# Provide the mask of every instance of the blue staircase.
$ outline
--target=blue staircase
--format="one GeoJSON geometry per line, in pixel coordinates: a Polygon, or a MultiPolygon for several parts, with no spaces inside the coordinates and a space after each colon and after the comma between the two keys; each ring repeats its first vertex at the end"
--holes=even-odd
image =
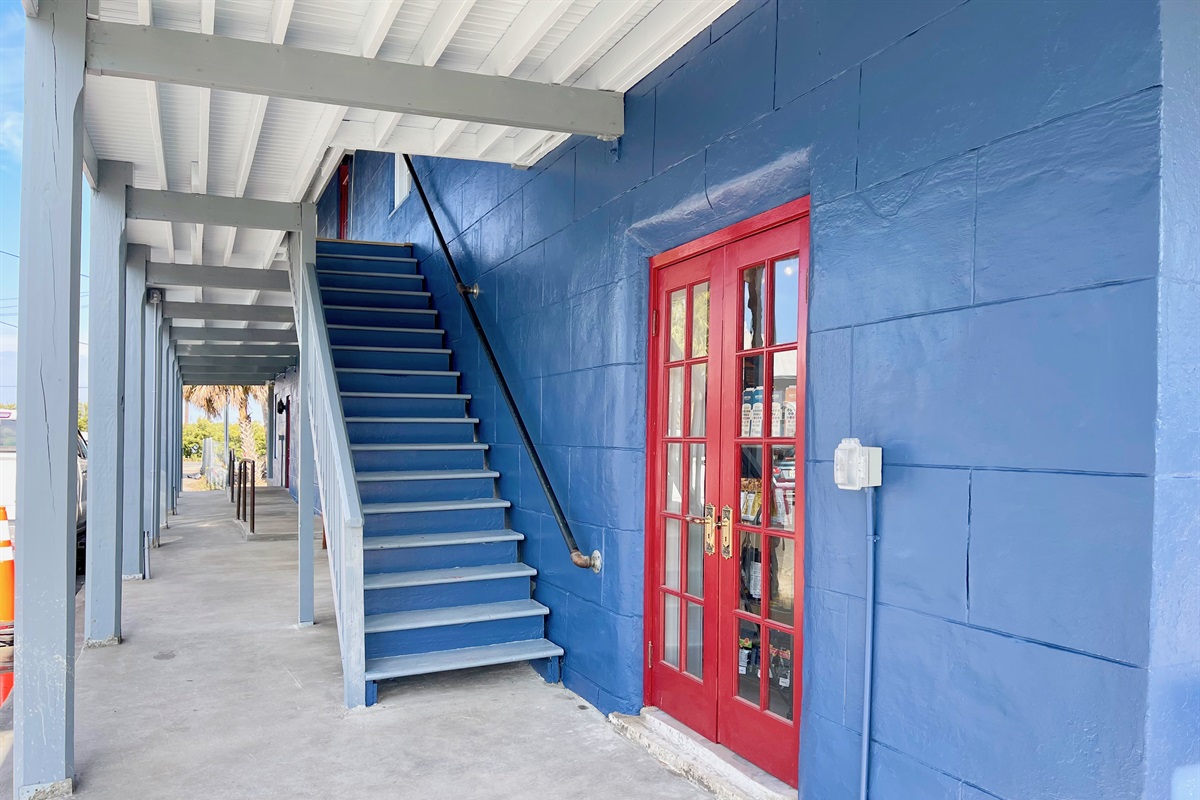
{"type": "Polygon", "coordinates": [[[530,580],[537,571],[519,561],[518,545],[525,537],[507,526],[509,502],[497,496],[497,472],[487,467],[488,444],[477,441],[477,419],[467,416],[470,395],[458,392],[460,373],[451,370],[452,351],[443,347],[444,334],[409,246],[323,240],[317,242],[317,274],[364,518],[363,551],[367,703],[374,702],[378,680],[511,662],[547,660],[544,673],[556,681],[563,649],[545,638],[546,607],[532,599],[530,580]]]}

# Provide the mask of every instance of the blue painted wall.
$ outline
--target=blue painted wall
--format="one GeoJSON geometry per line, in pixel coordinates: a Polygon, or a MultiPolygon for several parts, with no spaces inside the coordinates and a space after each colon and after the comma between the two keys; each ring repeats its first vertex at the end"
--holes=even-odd
{"type": "Polygon", "coordinates": [[[515,526],[529,536],[523,558],[539,569],[535,595],[551,607],[549,636],[566,647],[564,682],[604,711],[634,712],[641,704],[647,257],[803,195],[812,195],[813,248],[809,362],[805,653],[800,795],[821,800],[857,797],[864,609],[864,497],[833,488],[829,459],[840,437],[853,435],[885,448],[884,485],[879,494],[880,555],[872,798],[1159,798],[1184,764],[1200,762],[1193,743],[1198,700],[1196,610],[1197,539],[1196,241],[1174,240],[1167,229],[1196,219],[1195,4],[1133,0],[818,2],[744,0],[626,94],[627,132],[616,151],[596,140],[571,139],[530,170],[435,159],[417,160],[466,280],[480,282],[483,317],[584,550],[604,551],[603,575],[573,569],[463,314],[415,196],[392,212],[392,156],[359,152],[353,164],[352,237],[415,243],[493,457],[515,526]],[[1182,175],[1172,197],[1160,183],[1160,159],[1173,156],[1182,175]],[[1168,42],[1165,86],[1160,15],[1180,18],[1168,42]]]}

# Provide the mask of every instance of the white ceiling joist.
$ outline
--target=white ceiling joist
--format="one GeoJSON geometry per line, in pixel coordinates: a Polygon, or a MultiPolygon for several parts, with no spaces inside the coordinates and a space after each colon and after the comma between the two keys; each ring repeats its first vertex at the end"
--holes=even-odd
{"type": "Polygon", "coordinates": [[[127,192],[127,215],[129,219],[163,221],[211,225],[237,226],[270,230],[300,230],[302,218],[302,204],[242,198],[234,198],[143,189],[129,188],[127,192]]]}
{"type": "Polygon", "coordinates": [[[213,88],[352,107],[606,137],[623,134],[623,95],[617,92],[540,84],[503,77],[415,66],[346,55],[149,27],[89,21],[87,32],[87,66],[89,73],[213,88]]]}
{"type": "MultiPolygon", "coordinates": [[[[525,5],[495,46],[478,71],[482,75],[509,76],[514,71],[548,31],[569,8],[574,0],[544,0],[525,5]]],[[[438,122],[434,130],[434,155],[445,155],[449,145],[456,139],[468,123],[462,120],[444,119],[438,122]]]]}
{"type": "MultiPolygon", "coordinates": [[[[443,0],[438,5],[407,62],[413,65],[434,67],[456,34],[462,23],[475,4],[475,0],[443,0]]],[[[401,113],[386,113],[380,115],[377,122],[374,149],[382,149],[383,144],[389,140],[402,117],[401,113]]]]}
{"type": "MultiPolygon", "coordinates": [[[[551,84],[559,84],[571,76],[629,20],[640,8],[639,3],[629,2],[600,3],[584,19],[555,49],[529,78],[534,81],[551,84]]],[[[510,127],[489,125],[480,130],[476,138],[476,151],[474,157],[480,160],[494,160],[498,144],[516,133],[510,127]]],[[[511,151],[508,156],[513,163],[528,163],[512,157],[511,151]]],[[[528,157],[528,149],[522,156],[528,157]]]]}
{"type": "MultiPolygon", "coordinates": [[[[156,175],[160,189],[167,190],[169,186],[166,165],[161,116],[161,107],[158,84],[151,82],[146,84],[147,102],[150,121],[150,131],[155,162],[156,175]]],[[[138,22],[142,26],[150,26],[153,22],[151,0],[138,0],[137,5],[138,22]]],[[[166,236],[168,260],[175,261],[174,229],[172,224],[166,223],[166,236]]]]}
{"type": "MultiPolygon", "coordinates": [[[[252,98],[248,121],[248,132],[240,154],[238,170],[236,176],[234,196],[239,197],[244,195],[250,175],[267,110],[269,98],[259,95],[252,98]]],[[[295,0],[276,0],[273,6],[269,24],[270,42],[276,45],[283,45],[294,7],[295,0]]],[[[236,241],[237,229],[230,227],[221,263],[227,267],[230,263],[236,241]]]]}

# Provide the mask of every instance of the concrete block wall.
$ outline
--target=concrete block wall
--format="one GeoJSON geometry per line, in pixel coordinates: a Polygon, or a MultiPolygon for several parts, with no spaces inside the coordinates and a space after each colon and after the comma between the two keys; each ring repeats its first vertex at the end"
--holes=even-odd
{"type": "MultiPolygon", "coordinates": [[[[1165,225],[1194,206],[1196,159],[1170,210],[1160,185],[1164,117],[1163,4],[1133,0],[849,2],[744,0],[626,94],[626,134],[617,145],[572,138],[530,170],[437,159],[416,161],[466,280],[480,283],[479,309],[582,546],[606,554],[600,577],[571,567],[414,195],[393,212],[391,155],[358,152],[353,166],[353,238],[414,242],[497,468],[515,527],[528,535],[524,558],[539,569],[536,596],[551,607],[549,635],[565,647],[564,681],[603,711],[634,711],[641,706],[647,257],[798,197],[812,195],[812,260],[809,350],[805,634],[800,796],[825,800],[856,797],[860,735],[864,600],[864,500],[832,487],[830,456],[841,436],[856,436],[886,449],[881,492],[873,798],[1154,798],[1192,754],[1186,711],[1198,702],[1196,650],[1167,625],[1196,579],[1177,565],[1196,564],[1196,529],[1195,364],[1194,240],[1177,242],[1168,268],[1165,225]],[[1174,452],[1170,481],[1156,461],[1174,452]],[[1174,403],[1170,437],[1159,418],[1174,403]]],[[[1175,100],[1182,126],[1189,120],[1187,38],[1178,36],[1175,100]]],[[[1178,2],[1172,12],[1194,27],[1196,7],[1178,2]]],[[[1179,134],[1177,157],[1185,162],[1189,138],[1179,134]]]]}

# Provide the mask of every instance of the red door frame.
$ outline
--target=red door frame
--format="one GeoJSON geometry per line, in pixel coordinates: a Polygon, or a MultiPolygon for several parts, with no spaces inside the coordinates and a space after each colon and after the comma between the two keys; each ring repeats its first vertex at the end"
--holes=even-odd
{"type": "MultiPolygon", "coordinates": [[[[647,445],[646,454],[647,492],[645,514],[646,527],[644,609],[646,640],[643,646],[644,666],[644,701],[649,706],[655,687],[654,657],[651,645],[662,622],[658,598],[660,587],[657,577],[660,561],[652,532],[657,529],[661,503],[660,470],[662,427],[659,410],[664,391],[665,365],[654,347],[659,346],[655,328],[667,323],[658,307],[661,290],[660,270],[799,220],[807,222],[811,209],[811,198],[803,197],[740,222],[650,258],[650,304],[659,315],[652,312],[648,321],[647,445]]],[[[800,237],[802,290],[798,298],[799,322],[797,333],[797,387],[803,387],[802,399],[797,404],[796,438],[795,601],[793,670],[794,696],[793,724],[798,742],[802,695],[805,530],[803,510],[805,506],[803,480],[805,445],[807,390],[807,336],[810,229],[806,223],[800,237]]],[[[716,660],[720,649],[719,641],[716,647],[706,648],[705,675],[711,675],[709,661],[722,682],[717,690],[723,694],[729,689],[716,660]]],[[[777,765],[772,771],[792,785],[798,778],[794,766],[777,765]]],[[[724,292],[715,276],[710,283],[714,308],[724,292]]],[[[730,485],[727,473],[738,468],[727,458],[720,478],[722,487],[730,485]]],[[[737,506],[737,499],[709,495],[709,502],[737,506]]],[[[734,409],[720,408],[721,419],[732,420],[734,409]]],[[[710,348],[725,346],[710,336],[710,348]]],[[[713,365],[718,359],[714,353],[708,362],[713,365]]]]}
{"type": "Polygon", "coordinates": [[[342,240],[348,239],[350,166],[349,158],[347,156],[338,167],[338,238],[342,240]]]}

